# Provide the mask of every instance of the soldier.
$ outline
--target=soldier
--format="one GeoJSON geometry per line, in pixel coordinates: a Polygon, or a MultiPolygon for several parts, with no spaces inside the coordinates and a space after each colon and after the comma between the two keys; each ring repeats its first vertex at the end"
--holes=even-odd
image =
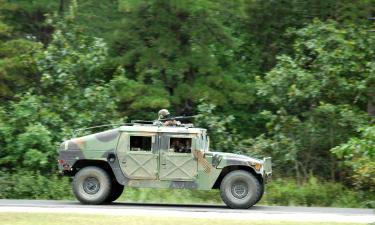
{"type": "Polygon", "coordinates": [[[185,146],[184,151],[186,153],[190,153],[191,151],[191,140],[187,139],[185,142],[185,146]]]}
{"type": "Polygon", "coordinates": [[[179,153],[185,153],[185,146],[183,142],[179,142],[179,144],[177,150],[179,153]]]}
{"type": "Polygon", "coordinates": [[[164,124],[163,122],[161,123],[165,126],[176,126],[181,124],[181,122],[179,121],[177,121],[171,118],[169,111],[166,109],[161,109],[158,113],[158,118],[159,122],[161,120],[165,120],[164,124]],[[170,118],[172,119],[169,119],[170,118]]]}
{"type": "Polygon", "coordinates": [[[158,113],[158,120],[165,119],[169,118],[170,116],[170,114],[168,110],[166,109],[161,109],[158,113]]]}
{"type": "Polygon", "coordinates": [[[170,148],[173,149],[173,152],[179,152],[179,149],[180,143],[178,139],[173,139],[171,144],[170,148]]]}

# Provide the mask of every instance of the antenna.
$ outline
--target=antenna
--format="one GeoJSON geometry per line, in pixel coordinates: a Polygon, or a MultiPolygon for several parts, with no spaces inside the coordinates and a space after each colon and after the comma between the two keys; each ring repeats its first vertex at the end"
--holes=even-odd
{"type": "Polygon", "coordinates": [[[133,124],[137,123],[144,124],[153,124],[154,121],[142,120],[131,120],[132,125],[133,124]]]}
{"type": "Polygon", "coordinates": [[[73,133],[72,136],[75,137],[77,133],[82,131],[89,130],[97,128],[106,127],[110,127],[110,126],[114,127],[124,125],[131,125],[133,124],[120,123],[118,124],[107,124],[95,126],[89,127],[84,128],[74,129],[72,133],[73,133]]]}

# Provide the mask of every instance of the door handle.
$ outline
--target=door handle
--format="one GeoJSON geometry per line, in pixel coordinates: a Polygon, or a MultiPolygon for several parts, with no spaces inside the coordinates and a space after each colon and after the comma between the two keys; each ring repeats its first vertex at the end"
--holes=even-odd
{"type": "Polygon", "coordinates": [[[164,165],[165,167],[166,163],[166,155],[167,154],[163,153],[161,155],[161,165],[164,165]]]}

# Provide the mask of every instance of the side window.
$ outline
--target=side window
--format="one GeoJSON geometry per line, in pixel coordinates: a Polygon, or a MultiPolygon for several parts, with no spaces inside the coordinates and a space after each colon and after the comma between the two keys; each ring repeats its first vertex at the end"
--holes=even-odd
{"type": "Polygon", "coordinates": [[[190,138],[170,138],[169,148],[171,152],[172,151],[178,153],[191,153],[191,149],[192,139],[190,138]]]}
{"type": "Polygon", "coordinates": [[[147,136],[130,136],[130,151],[151,151],[151,148],[152,138],[147,136]]]}

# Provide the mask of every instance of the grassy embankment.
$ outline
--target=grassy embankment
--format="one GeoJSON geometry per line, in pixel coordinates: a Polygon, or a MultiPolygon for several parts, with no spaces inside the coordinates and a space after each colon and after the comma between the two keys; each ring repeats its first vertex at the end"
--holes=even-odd
{"type": "MultiPolygon", "coordinates": [[[[136,216],[134,217],[124,216],[92,215],[88,216],[83,214],[65,214],[55,213],[51,214],[41,213],[0,213],[0,225],[63,225],[67,224],[82,225],[101,225],[116,224],[139,225],[146,225],[150,224],[157,225],[173,225],[177,224],[186,225],[225,225],[229,224],[234,225],[248,225],[250,224],[248,220],[222,220],[194,218],[193,219],[183,218],[173,218],[151,217],[147,216],[143,217],[136,216]]],[[[314,222],[298,222],[276,221],[251,221],[251,225],[297,225],[301,224],[308,225],[349,225],[349,223],[314,222]]],[[[356,224],[350,223],[350,225],[359,225],[361,224],[356,224]]]]}

